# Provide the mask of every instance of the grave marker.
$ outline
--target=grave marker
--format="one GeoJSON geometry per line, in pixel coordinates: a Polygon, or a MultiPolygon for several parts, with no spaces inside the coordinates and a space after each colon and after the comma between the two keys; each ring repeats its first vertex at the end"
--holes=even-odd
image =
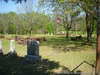
{"type": "Polygon", "coordinates": [[[29,40],[27,43],[27,55],[30,55],[39,56],[39,45],[37,41],[35,40],[29,40]]]}
{"type": "Polygon", "coordinates": [[[31,40],[27,41],[27,60],[30,61],[34,62],[35,61],[40,60],[39,51],[39,42],[35,40],[31,40]]]}
{"type": "Polygon", "coordinates": [[[2,41],[0,39],[0,55],[3,55],[2,46],[2,41]]]}
{"type": "Polygon", "coordinates": [[[17,54],[15,50],[15,40],[10,40],[10,45],[9,54],[12,55],[16,55],[17,54]]]}

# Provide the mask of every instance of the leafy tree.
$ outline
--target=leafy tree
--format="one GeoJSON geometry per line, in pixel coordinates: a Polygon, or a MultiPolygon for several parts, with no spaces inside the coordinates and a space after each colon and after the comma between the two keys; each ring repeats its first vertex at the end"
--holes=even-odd
{"type": "MultiPolygon", "coordinates": [[[[45,7],[46,6],[50,8],[53,12],[56,17],[58,16],[62,17],[63,21],[63,26],[66,32],[66,37],[68,37],[69,31],[72,27],[73,23],[73,22],[77,17],[77,15],[78,17],[81,11],[79,7],[78,8],[77,4],[69,3],[63,1],[55,0],[39,0],[39,3],[42,8],[43,8],[43,5],[45,7]],[[69,17],[69,15],[70,15],[70,16],[69,17]]],[[[57,29],[58,27],[55,28],[57,29]]],[[[54,25],[56,26],[58,25],[54,25]]]]}

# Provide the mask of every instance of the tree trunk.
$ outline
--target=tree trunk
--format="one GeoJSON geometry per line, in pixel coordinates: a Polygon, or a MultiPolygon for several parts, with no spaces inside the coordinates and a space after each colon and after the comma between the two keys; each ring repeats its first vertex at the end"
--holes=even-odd
{"type": "Polygon", "coordinates": [[[97,41],[96,54],[96,75],[100,75],[100,1],[98,0],[97,0],[96,4],[97,2],[96,6],[97,10],[96,8],[97,12],[97,15],[96,13],[97,19],[97,41]]]}
{"type": "Polygon", "coordinates": [[[69,30],[66,30],[66,38],[70,37],[69,36],[69,30]]]}
{"type": "Polygon", "coordinates": [[[87,42],[90,42],[92,38],[93,27],[91,23],[91,18],[92,18],[90,14],[88,13],[86,13],[86,23],[87,35],[87,42]]]}
{"type": "Polygon", "coordinates": [[[69,38],[69,32],[70,30],[69,25],[68,23],[65,27],[66,33],[66,38],[69,38]]]}
{"type": "Polygon", "coordinates": [[[91,42],[92,36],[92,31],[93,33],[92,29],[93,31],[92,24],[87,25],[89,26],[87,29],[87,42],[91,42]]]}

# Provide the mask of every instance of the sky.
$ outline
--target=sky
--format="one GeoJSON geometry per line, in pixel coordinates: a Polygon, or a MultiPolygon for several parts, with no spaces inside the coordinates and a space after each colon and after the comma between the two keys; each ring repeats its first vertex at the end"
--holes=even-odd
{"type": "MultiPolygon", "coordinates": [[[[20,11],[23,12],[26,10],[21,10],[21,8],[19,12],[19,7],[22,7],[22,4],[17,4],[14,2],[10,1],[7,3],[6,3],[3,1],[1,1],[0,4],[0,13],[4,13],[13,12],[19,13],[20,11]]],[[[37,0],[33,0],[33,5],[32,3],[33,7],[33,10],[36,11],[37,9],[37,0]]],[[[29,1],[31,0],[27,0],[29,1]]],[[[27,3],[28,3],[28,2],[27,1],[27,3]]]]}
{"type": "MultiPolygon", "coordinates": [[[[27,11],[29,12],[31,12],[32,10],[37,12],[42,12],[46,14],[52,14],[51,10],[48,10],[48,9],[43,9],[42,11],[41,9],[38,9],[37,5],[38,5],[38,2],[37,2],[38,0],[27,0],[27,2],[26,2],[26,7],[28,5],[28,7],[27,7],[28,9],[25,9],[25,8],[23,9],[23,5],[24,3],[21,4],[19,3],[19,4],[16,4],[15,2],[12,2],[11,0],[9,0],[9,2],[7,3],[1,0],[0,0],[0,13],[16,12],[16,13],[23,13],[27,11]],[[33,4],[31,4],[32,2],[33,4]],[[45,11],[45,12],[44,12],[45,11]]],[[[82,16],[84,13],[81,13],[82,16]]],[[[25,7],[25,5],[24,6],[25,7]]]]}

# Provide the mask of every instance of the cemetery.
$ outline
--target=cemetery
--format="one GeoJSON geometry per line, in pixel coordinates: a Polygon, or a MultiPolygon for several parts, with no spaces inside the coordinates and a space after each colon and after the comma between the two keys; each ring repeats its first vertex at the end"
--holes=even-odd
{"type": "Polygon", "coordinates": [[[100,1],[98,0],[0,0],[0,75],[100,75],[100,10],[100,1]]]}
{"type": "MultiPolygon", "coordinates": [[[[78,46],[81,44],[78,41],[77,46],[74,47],[73,44],[75,44],[75,42],[71,40],[70,42],[64,41],[66,42],[62,42],[60,41],[64,40],[62,41],[67,40],[67,39],[59,37],[47,36],[45,37],[46,41],[41,41],[41,42],[35,39],[30,39],[26,40],[26,44],[20,44],[15,38],[14,40],[14,36],[4,36],[6,37],[1,39],[3,40],[0,40],[0,60],[2,57],[2,61],[1,59],[0,62],[4,62],[4,64],[2,63],[0,63],[1,67],[1,70],[0,72],[3,74],[5,74],[5,71],[9,70],[7,71],[10,71],[6,73],[10,74],[14,74],[11,72],[15,71],[15,75],[20,75],[21,73],[25,75],[28,75],[28,73],[33,73],[29,75],[31,75],[36,73],[37,75],[48,75],[56,74],[62,73],[60,74],[67,73],[68,75],[72,75],[69,73],[75,74],[77,75],[77,71],[82,70],[82,72],[87,73],[87,70],[91,73],[88,73],[90,75],[94,73],[95,63],[95,51],[90,49],[93,49],[93,46],[84,45],[83,44],[81,48],[77,47],[78,46]],[[48,70],[50,71],[46,73],[44,72],[48,70]],[[2,69],[2,68],[3,66],[7,67],[2,69]],[[26,67],[26,69],[24,65],[28,65],[26,67]],[[63,45],[66,43],[68,45],[63,45]],[[25,69],[28,71],[23,71],[25,69]],[[32,70],[32,68],[36,68],[32,70]],[[18,66],[19,64],[20,66],[20,67],[18,66]],[[74,62],[72,61],[75,60],[74,62]],[[69,64],[71,65],[66,65],[69,64]],[[73,67],[72,65],[73,63],[73,67]],[[8,70],[7,68],[8,66],[8,70]],[[40,70],[39,68],[40,66],[40,70]],[[38,73],[39,70],[39,74],[38,73]],[[74,43],[71,43],[72,42],[74,43]],[[82,50],[83,49],[85,50],[82,50]],[[48,60],[49,59],[51,60],[48,60]],[[7,65],[8,64],[10,65],[7,65]],[[31,67],[32,66],[34,67],[31,67]],[[13,70],[10,70],[11,69],[13,70]],[[35,70],[37,71],[34,71],[35,70]]],[[[20,38],[24,38],[25,39],[23,36],[20,36],[20,38]]],[[[37,39],[42,38],[41,36],[37,39]]],[[[78,72],[79,74],[80,75],[81,72],[78,72]]],[[[43,37],[44,38],[44,35],[43,37]]],[[[81,42],[82,44],[82,41],[81,42]]]]}

